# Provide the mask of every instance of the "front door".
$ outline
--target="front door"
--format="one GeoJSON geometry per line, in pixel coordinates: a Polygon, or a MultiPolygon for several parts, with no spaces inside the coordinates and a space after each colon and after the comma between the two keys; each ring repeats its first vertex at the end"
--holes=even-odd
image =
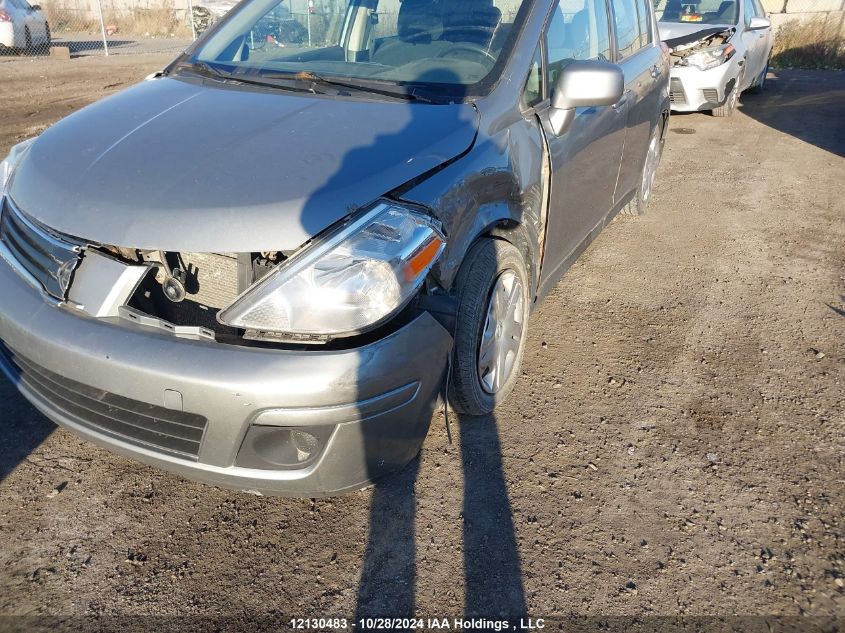
{"type": "MultiPolygon", "coordinates": [[[[559,136],[554,133],[546,117],[541,117],[549,148],[551,172],[550,195],[543,269],[543,280],[558,277],[572,255],[611,209],[625,135],[626,119],[626,106],[623,99],[618,105],[578,108],[571,126],[559,136]]],[[[547,87],[552,91],[562,69],[573,60],[612,59],[608,16],[604,0],[567,0],[564,7],[556,3],[545,34],[547,87]]]]}
{"type": "Polygon", "coordinates": [[[763,12],[758,12],[756,4],[751,0],[744,0],[743,14],[743,24],[744,28],[741,36],[747,52],[745,63],[743,89],[751,84],[762,71],[767,60],[768,51],[767,38],[770,29],[748,30],[751,20],[755,17],[765,17],[763,12]]]}

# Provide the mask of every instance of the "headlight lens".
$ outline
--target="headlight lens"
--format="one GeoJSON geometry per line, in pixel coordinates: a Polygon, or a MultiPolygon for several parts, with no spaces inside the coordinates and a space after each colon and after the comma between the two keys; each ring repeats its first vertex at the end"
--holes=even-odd
{"type": "Polygon", "coordinates": [[[736,52],[734,46],[728,43],[715,47],[708,48],[700,50],[686,57],[686,61],[688,65],[695,66],[701,70],[708,70],[724,63],[730,59],[736,52]]]}
{"type": "Polygon", "coordinates": [[[5,195],[12,172],[19,162],[30,146],[35,141],[35,137],[14,145],[11,149],[8,155],[0,164],[0,196],[5,195]]]}
{"type": "Polygon", "coordinates": [[[231,305],[218,314],[221,323],[238,328],[289,335],[293,338],[308,337],[338,337],[351,335],[371,328],[398,312],[413,297],[445,246],[444,238],[436,222],[429,217],[393,203],[379,203],[375,208],[353,219],[328,237],[309,246],[282,264],[243,294],[231,305]]]}

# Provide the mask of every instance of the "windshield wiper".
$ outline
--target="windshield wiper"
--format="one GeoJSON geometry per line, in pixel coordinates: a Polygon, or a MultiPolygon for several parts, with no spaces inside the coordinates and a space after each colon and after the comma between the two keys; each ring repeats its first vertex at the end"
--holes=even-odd
{"type": "Polygon", "coordinates": [[[204,61],[198,60],[194,60],[179,66],[182,68],[187,68],[191,70],[198,71],[204,75],[222,79],[227,79],[232,78],[230,74],[204,61]]]}
{"type": "Polygon", "coordinates": [[[385,88],[374,86],[370,83],[365,83],[339,80],[306,71],[304,72],[288,72],[262,73],[262,78],[273,79],[287,79],[310,83],[315,92],[314,86],[321,85],[396,98],[406,100],[432,104],[433,100],[414,91],[392,90],[385,88]]]}
{"type": "Polygon", "coordinates": [[[231,73],[222,70],[205,61],[196,60],[178,67],[177,70],[184,68],[212,78],[227,82],[252,85],[299,92],[313,92],[313,90],[308,90],[272,81],[265,81],[231,73]]]}

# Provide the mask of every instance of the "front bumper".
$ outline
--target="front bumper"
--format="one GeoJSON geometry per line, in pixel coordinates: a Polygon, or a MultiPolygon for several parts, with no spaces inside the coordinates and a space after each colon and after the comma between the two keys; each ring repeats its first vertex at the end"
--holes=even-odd
{"type": "Polygon", "coordinates": [[[35,406],[54,422],[112,451],[193,479],[221,486],[258,493],[295,496],[324,496],[362,487],[382,475],[400,468],[416,456],[426,435],[452,343],[451,335],[427,312],[393,333],[358,349],[338,351],[288,351],[251,348],[184,339],[123,320],[95,319],[47,302],[0,259],[0,339],[7,350],[0,349],[0,368],[35,406]],[[320,428],[326,439],[319,456],[304,468],[268,470],[235,465],[249,428],[320,428]],[[161,450],[154,441],[145,443],[121,434],[120,420],[133,422],[132,415],[154,416],[165,410],[173,413],[171,425],[196,434],[196,455],[186,456],[161,450]],[[23,359],[15,363],[12,353],[23,359]]]}
{"type": "Polygon", "coordinates": [[[739,72],[739,67],[734,58],[721,65],[704,71],[694,67],[672,67],[670,74],[670,93],[671,107],[672,111],[688,112],[714,109],[723,104],[735,85],[739,72]]]}

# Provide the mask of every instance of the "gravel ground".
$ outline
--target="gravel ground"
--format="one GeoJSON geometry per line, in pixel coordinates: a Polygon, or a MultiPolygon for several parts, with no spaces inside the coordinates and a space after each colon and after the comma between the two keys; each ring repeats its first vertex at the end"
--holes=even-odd
{"type": "MultiPolygon", "coordinates": [[[[5,382],[0,383],[0,615],[194,615],[231,617],[227,631],[256,614],[279,618],[369,615],[482,616],[527,612],[534,616],[723,616],[727,627],[763,621],[736,616],[817,616],[791,622],[795,630],[836,630],[845,610],[845,472],[843,468],[845,341],[845,73],[774,71],[763,95],[743,97],[740,111],[729,121],[699,114],[673,116],[652,206],[643,218],[617,220],[599,238],[533,316],[523,373],[515,392],[494,418],[458,420],[451,445],[438,414],[419,461],[372,489],[329,500],[258,498],[189,482],[97,449],[47,422],[5,382]]],[[[160,55],[0,64],[5,101],[0,114],[0,150],[163,65],[160,55]]]]}

